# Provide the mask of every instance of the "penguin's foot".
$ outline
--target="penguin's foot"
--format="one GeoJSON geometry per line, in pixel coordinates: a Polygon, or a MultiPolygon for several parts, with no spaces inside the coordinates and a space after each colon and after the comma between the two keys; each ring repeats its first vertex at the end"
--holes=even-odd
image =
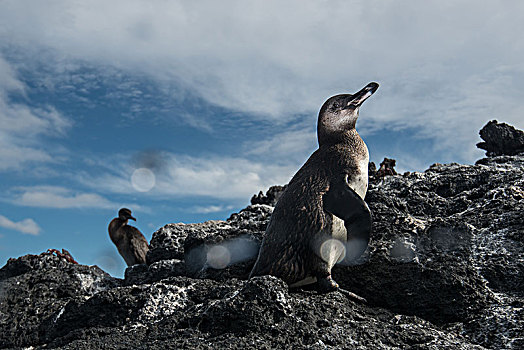
{"type": "Polygon", "coordinates": [[[367,304],[367,300],[364,298],[354,293],[349,291],[342,288],[337,288],[339,289],[337,290],[349,299],[360,303],[367,304]]]}
{"type": "Polygon", "coordinates": [[[321,277],[317,278],[317,283],[318,289],[320,293],[326,293],[335,291],[339,289],[339,287],[338,283],[333,280],[330,274],[329,276],[321,277]]]}

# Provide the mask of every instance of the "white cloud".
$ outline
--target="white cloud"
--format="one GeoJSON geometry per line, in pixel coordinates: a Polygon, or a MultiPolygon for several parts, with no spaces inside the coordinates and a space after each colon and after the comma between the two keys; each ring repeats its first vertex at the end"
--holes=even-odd
{"type": "Polygon", "coordinates": [[[157,189],[157,193],[183,196],[193,195],[229,199],[246,199],[259,190],[275,184],[285,183],[289,181],[295,170],[287,166],[282,166],[253,161],[241,158],[212,156],[199,158],[173,155],[170,160],[166,175],[162,177],[157,189]]]}
{"type": "Polygon", "coordinates": [[[5,228],[15,230],[25,234],[37,235],[40,233],[41,229],[37,223],[33,219],[29,218],[16,222],[11,220],[3,215],[0,215],[0,226],[5,228]]]}
{"type": "Polygon", "coordinates": [[[15,91],[23,94],[25,91],[25,87],[23,83],[16,78],[16,73],[8,63],[4,60],[2,56],[0,56],[0,77],[3,77],[0,80],[0,96],[4,99],[7,91],[15,91]]]}
{"type": "MultiPolygon", "coordinates": [[[[318,148],[316,130],[311,127],[304,127],[293,130],[278,132],[278,131],[268,138],[264,140],[248,142],[244,146],[246,155],[252,155],[263,158],[267,162],[300,166],[307,158],[313,152],[318,148]]],[[[310,121],[312,127],[314,122],[311,118],[310,121]]]]}
{"type": "MultiPolygon", "coordinates": [[[[227,200],[236,199],[244,200],[260,190],[265,189],[272,185],[287,183],[297,169],[295,165],[280,165],[254,161],[239,157],[215,156],[192,157],[188,156],[164,153],[164,163],[161,169],[150,169],[155,175],[156,180],[155,187],[143,195],[159,198],[178,198],[192,196],[215,198],[227,200]]],[[[105,171],[97,175],[86,173],[81,174],[77,179],[82,185],[91,187],[103,193],[131,194],[140,195],[133,187],[131,183],[131,177],[136,167],[130,164],[120,163],[116,167],[118,171],[105,171]]]]}
{"type": "MultiPolygon", "coordinates": [[[[507,2],[502,7],[498,1],[484,1],[480,7],[476,1],[466,0],[444,3],[440,1],[405,1],[401,4],[376,0],[364,1],[244,1],[157,2],[153,5],[142,1],[57,1],[42,2],[3,1],[0,5],[0,34],[6,51],[9,47],[33,48],[29,56],[43,49],[61,63],[57,69],[67,71],[67,62],[88,62],[100,67],[111,66],[128,72],[144,74],[159,82],[177,81],[209,102],[233,110],[250,113],[252,118],[267,119],[277,125],[294,119],[300,113],[315,114],[324,100],[335,93],[356,91],[373,79],[381,82],[381,89],[363,108],[366,112],[358,126],[364,131],[410,127],[422,137],[431,137],[439,150],[457,154],[457,159],[471,161],[477,131],[488,119],[497,118],[524,128],[522,115],[523,102],[519,94],[524,88],[521,59],[524,55],[521,34],[524,30],[523,2],[507,2]]],[[[195,125],[210,126],[196,121],[195,125]]]]}
{"type": "MultiPolygon", "coordinates": [[[[403,85],[399,92],[400,98],[390,91],[392,87],[382,86],[382,94],[378,93],[373,97],[378,103],[366,102],[361,111],[361,117],[357,126],[363,135],[386,129],[393,130],[413,128],[419,138],[434,140],[434,151],[441,153],[441,158],[472,162],[483,153],[474,146],[480,139],[477,133],[487,121],[494,119],[507,122],[519,128],[524,127],[523,108],[522,100],[519,96],[524,89],[524,64],[516,64],[509,67],[500,67],[487,69],[481,73],[473,73],[469,76],[450,82],[447,86],[439,85],[430,88],[406,81],[397,83],[393,88],[403,85]],[[380,106],[390,106],[389,110],[380,106]]],[[[451,68],[442,67],[441,74],[451,74],[451,68]]],[[[422,158],[425,155],[416,155],[422,158]]]]}
{"type": "MultiPolygon", "coordinates": [[[[110,209],[119,208],[121,204],[113,202],[95,193],[87,193],[77,192],[63,187],[55,186],[34,186],[32,187],[20,187],[15,189],[16,193],[9,201],[14,204],[23,206],[66,209],[73,208],[97,208],[110,209]]],[[[138,206],[134,205],[135,210],[138,206]]]]}
{"type": "Polygon", "coordinates": [[[287,183],[294,172],[287,166],[280,166],[256,162],[241,158],[225,157],[218,157],[200,158],[181,156],[173,156],[170,161],[166,176],[159,182],[157,189],[159,193],[177,195],[193,195],[208,196],[216,198],[240,198],[245,199],[262,188],[266,188],[277,183],[287,183]]]}
{"type": "Polygon", "coordinates": [[[42,146],[42,136],[54,136],[63,135],[67,129],[71,126],[71,122],[60,114],[52,107],[34,108],[18,103],[11,102],[8,96],[9,93],[25,94],[25,86],[16,76],[15,72],[0,54],[0,126],[0,131],[0,171],[18,169],[29,163],[37,163],[54,162],[58,159],[42,146]]]}
{"type": "Polygon", "coordinates": [[[194,213],[203,214],[214,213],[233,209],[234,207],[230,205],[226,206],[227,205],[211,205],[207,206],[195,206],[189,209],[188,211],[194,213]]]}

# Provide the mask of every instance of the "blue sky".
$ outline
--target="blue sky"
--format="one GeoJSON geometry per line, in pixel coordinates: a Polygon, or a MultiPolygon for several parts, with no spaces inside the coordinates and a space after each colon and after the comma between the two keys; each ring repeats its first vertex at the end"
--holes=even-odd
{"type": "Polygon", "coordinates": [[[286,183],[316,147],[316,120],[319,107],[331,95],[357,91],[371,81],[378,81],[382,86],[362,107],[357,128],[368,145],[372,161],[379,163],[384,156],[396,158],[399,171],[422,171],[434,162],[472,163],[483,155],[475,146],[480,128],[491,118],[524,128],[524,3],[489,1],[425,1],[386,2],[382,1],[149,1],[3,1],[0,5],[0,266],[9,258],[53,248],[67,248],[80,263],[97,264],[115,276],[121,276],[125,266],[108,237],[107,225],[122,205],[131,208],[138,220],[136,225],[149,240],[155,230],[168,223],[224,219],[248,204],[251,195],[272,185],[286,183]]]}

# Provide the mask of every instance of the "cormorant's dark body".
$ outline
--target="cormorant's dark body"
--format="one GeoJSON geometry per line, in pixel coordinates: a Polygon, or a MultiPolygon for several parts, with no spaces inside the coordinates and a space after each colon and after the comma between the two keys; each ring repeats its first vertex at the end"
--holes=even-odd
{"type": "Polygon", "coordinates": [[[146,264],[146,255],[148,251],[148,244],[146,239],[140,231],[136,228],[127,224],[128,219],[137,220],[131,216],[131,211],[123,207],[119,212],[119,217],[113,219],[110,223],[108,227],[109,234],[112,241],[116,246],[120,254],[124,259],[128,266],[131,266],[137,264],[146,264]]]}
{"type": "Polygon", "coordinates": [[[351,246],[349,260],[358,258],[366,249],[371,228],[371,216],[368,208],[363,199],[367,188],[367,168],[369,159],[367,147],[356,131],[355,126],[360,104],[378,88],[378,84],[372,83],[355,95],[339,95],[328,99],[320,111],[318,130],[319,147],[291,180],[275,207],[266,231],[257,260],[250,276],[265,275],[273,275],[281,278],[291,286],[311,283],[317,281],[331,289],[339,287],[331,278],[331,267],[341,258],[339,252],[333,251],[334,255],[327,258],[320,253],[322,244],[330,239],[335,239],[351,246]],[[354,110],[343,113],[344,109],[334,109],[340,99],[346,107],[354,110]],[[342,115],[342,121],[336,119],[338,114],[342,115]]]}

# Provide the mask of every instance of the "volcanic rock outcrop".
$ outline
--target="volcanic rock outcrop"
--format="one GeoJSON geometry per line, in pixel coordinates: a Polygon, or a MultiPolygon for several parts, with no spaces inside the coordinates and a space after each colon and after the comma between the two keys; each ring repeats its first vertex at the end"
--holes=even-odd
{"type": "Polygon", "coordinates": [[[492,120],[485,125],[479,132],[480,136],[484,141],[477,144],[477,147],[486,150],[486,156],[515,155],[524,152],[524,132],[513,127],[505,123],[499,123],[495,120],[492,120]]]}
{"type": "Polygon", "coordinates": [[[367,251],[357,263],[351,266],[337,265],[332,273],[341,286],[367,299],[367,304],[351,301],[341,293],[319,294],[314,291],[290,291],[280,279],[268,276],[246,280],[274,205],[284,187],[276,187],[253,197],[252,204],[224,221],[213,221],[197,224],[168,224],[154,233],[147,258],[148,265],[135,265],[126,270],[125,279],[113,278],[95,266],[75,265],[55,255],[29,255],[10,260],[0,271],[0,348],[49,348],[72,349],[104,348],[251,349],[523,349],[524,343],[524,154],[517,147],[490,149],[489,157],[479,160],[475,165],[435,164],[425,171],[383,176],[372,181],[366,198],[374,217],[373,235],[367,251]]]}

